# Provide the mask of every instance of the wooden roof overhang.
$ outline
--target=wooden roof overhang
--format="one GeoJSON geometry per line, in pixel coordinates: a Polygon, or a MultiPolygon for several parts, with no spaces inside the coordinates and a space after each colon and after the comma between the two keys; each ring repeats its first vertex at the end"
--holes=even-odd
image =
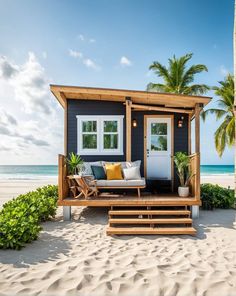
{"type": "Polygon", "coordinates": [[[138,111],[150,110],[157,110],[164,111],[184,113],[188,113],[193,114],[195,109],[196,104],[197,104],[203,107],[211,101],[211,97],[197,96],[191,96],[179,94],[161,93],[135,90],[115,89],[104,88],[86,87],[74,86],[54,85],[50,85],[50,89],[64,109],[67,104],[67,99],[84,100],[93,100],[108,101],[121,102],[125,103],[127,99],[132,100],[132,108],[138,111]]]}

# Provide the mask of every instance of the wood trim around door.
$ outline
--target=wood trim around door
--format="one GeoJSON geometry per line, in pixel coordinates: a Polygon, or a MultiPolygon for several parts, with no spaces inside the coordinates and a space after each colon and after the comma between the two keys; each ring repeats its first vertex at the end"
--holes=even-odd
{"type": "Polygon", "coordinates": [[[153,114],[155,115],[144,115],[144,176],[146,179],[147,173],[147,155],[146,151],[147,141],[147,119],[150,118],[170,118],[171,120],[171,161],[171,181],[172,193],[174,190],[174,158],[173,160],[174,152],[174,115],[159,115],[153,114]]]}

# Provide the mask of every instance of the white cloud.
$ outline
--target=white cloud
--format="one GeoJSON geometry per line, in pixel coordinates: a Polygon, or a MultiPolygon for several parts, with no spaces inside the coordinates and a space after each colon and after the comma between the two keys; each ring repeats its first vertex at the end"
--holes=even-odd
{"type": "Polygon", "coordinates": [[[0,77],[8,82],[14,90],[15,98],[20,104],[26,113],[39,112],[48,114],[52,112],[50,104],[48,100],[48,90],[49,80],[45,78],[45,71],[44,69],[37,60],[35,55],[33,52],[29,52],[28,56],[28,60],[22,65],[16,65],[8,60],[5,56],[1,57],[0,68],[0,73],[3,73],[0,77]]]}
{"type": "MultiPolygon", "coordinates": [[[[8,137],[18,138],[22,139],[25,143],[29,143],[34,144],[40,146],[49,146],[48,142],[40,138],[35,137],[33,134],[24,133],[25,129],[22,129],[22,125],[19,126],[17,121],[14,116],[4,110],[0,109],[0,133],[2,136],[4,135],[8,137]]],[[[38,132],[37,135],[39,135],[38,132]]]]}
{"type": "Polygon", "coordinates": [[[83,60],[84,65],[89,68],[91,68],[95,70],[99,70],[100,68],[94,61],[88,58],[87,58],[83,60]]]}
{"type": "Polygon", "coordinates": [[[120,60],[120,64],[123,66],[131,66],[132,64],[132,63],[127,57],[123,56],[122,56],[120,60]]]}
{"type": "Polygon", "coordinates": [[[77,58],[82,61],[83,64],[88,68],[90,68],[94,70],[99,70],[102,68],[94,62],[91,58],[85,57],[84,58],[84,54],[78,51],[77,51],[70,49],[69,51],[69,55],[74,58],[77,58]]]}
{"type": "Polygon", "coordinates": [[[231,72],[223,65],[220,66],[220,71],[221,75],[225,76],[229,73],[231,72]]]}
{"type": "Polygon", "coordinates": [[[5,78],[3,79],[8,79],[14,76],[19,70],[18,66],[13,64],[13,63],[8,60],[5,56],[0,56],[0,77],[5,78]]]}
{"type": "Polygon", "coordinates": [[[81,52],[70,49],[69,50],[69,54],[71,57],[78,58],[82,58],[83,56],[83,54],[81,52]]]}
{"type": "Polygon", "coordinates": [[[3,151],[8,152],[12,150],[12,148],[2,145],[0,145],[0,152],[5,152],[3,151]]]}
{"type": "Polygon", "coordinates": [[[85,38],[83,34],[79,34],[78,37],[82,42],[83,40],[84,42],[85,38]]]}
{"type": "Polygon", "coordinates": [[[82,35],[84,34],[78,34],[76,38],[83,42],[90,43],[94,43],[97,41],[93,38],[87,38],[89,37],[82,35]]]}
{"type": "Polygon", "coordinates": [[[34,164],[39,163],[43,164],[52,163],[56,163],[58,153],[62,153],[63,141],[63,118],[62,109],[58,105],[55,99],[50,92],[49,85],[50,80],[47,76],[46,71],[38,61],[34,53],[29,53],[26,63],[18,64],[12,61],[7,57],[0,55],[0,88],[1,90],[0,95],[0,164],[34,164]]]}

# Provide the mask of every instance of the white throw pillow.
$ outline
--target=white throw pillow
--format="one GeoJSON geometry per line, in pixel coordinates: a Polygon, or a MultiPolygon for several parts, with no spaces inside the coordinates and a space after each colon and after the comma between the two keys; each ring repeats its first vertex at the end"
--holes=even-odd
{"type": "Polygon", "coordinates": [[[126,162],[126,168],[137,167],[140,169],[141,164],[141,160],[137,160],[133,162],[126,162]]]}
{"type": "Polygon", "coordinates": [[[141,179],[140,170],[140,169],[137,165],[136,167],[124,168],[123,171],[124,179],[127,180],[139,180],[141,179]]]}

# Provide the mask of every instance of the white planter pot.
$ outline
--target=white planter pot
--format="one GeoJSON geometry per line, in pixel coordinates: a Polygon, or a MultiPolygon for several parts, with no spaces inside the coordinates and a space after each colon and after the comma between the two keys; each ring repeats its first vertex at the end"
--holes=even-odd
{"type": "Polygon", "coordinates": [[[178,187],[178,193],[180,197],[188,197],[189,195],[189,187],[178,187]]]}

